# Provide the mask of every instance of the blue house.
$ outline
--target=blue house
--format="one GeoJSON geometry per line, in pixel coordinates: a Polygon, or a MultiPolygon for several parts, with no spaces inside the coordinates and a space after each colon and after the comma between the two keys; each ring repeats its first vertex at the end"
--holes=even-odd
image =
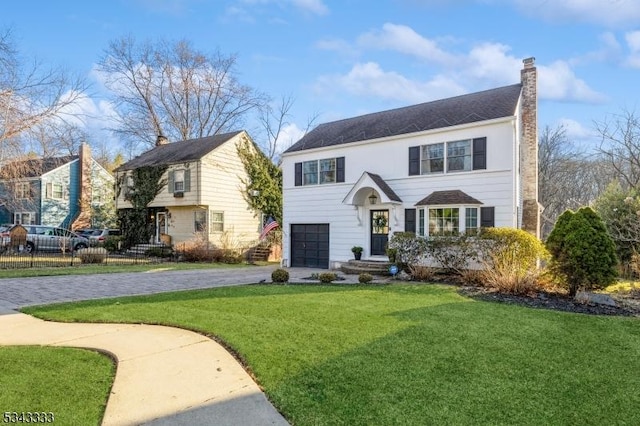
{"type": "Polygon", "coordinates": [[[38,224],[73,229],[93,227],[106,227],[111,225],[103,222],[105,216],[96,213],[110,207],[115,211],[114,201],[114,177],[91,157],[89,145],[83,144],[78,155],[16,161],[5,165],[0,170],[0,223],[38,224]]]}

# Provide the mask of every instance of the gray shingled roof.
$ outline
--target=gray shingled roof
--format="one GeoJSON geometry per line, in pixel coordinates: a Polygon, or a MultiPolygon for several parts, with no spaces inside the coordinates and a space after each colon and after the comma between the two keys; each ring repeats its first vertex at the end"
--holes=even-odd
{"type": "Polygon", "coordinates": [[[63,165],[78,159],[78,155],[68,155],[68,156],[44,158],[45,159],[32,159],[13,162],[4,167],[0,171],[0,178],[4,179],[21,178],[31,178],[38,177],[63,165]]]}
{"type": "Polygon", "coordinates": [[[517,105],[521,90],[521,83],[503,87],[420,104],[322,124],[318,126],[284,152],[287,153],[360,141],[411,133],[500,118],[515,115],[517,105]]]}
{"type": "Polygon", "coordinates": [[[116,169],[116,171],[132,170],[137,168],[146,166],[167,165],[197,160],[229,140],[240,133],[241,131],[235,132],[176,142],[158,146],[125,163],[116,169]]]}
{"type": "Polygon", "coordinates": [[[384,193],[389,199],[393,201],[402,202],[400,198],[378,174],[374,174],[369,172],[366,172],[384,193]]]}
{"type": "Polygon", "coordinates": [[[416,206],[433,205],[463,205],[461,204],[480,205],[483,203],[460,190],[450,190],[448,191],[435,191],[414,205],[416,206]]]}

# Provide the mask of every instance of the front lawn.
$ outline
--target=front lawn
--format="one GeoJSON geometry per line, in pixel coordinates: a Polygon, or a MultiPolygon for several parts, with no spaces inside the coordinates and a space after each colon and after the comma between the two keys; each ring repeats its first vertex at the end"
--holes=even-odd
{"type": "Polygon", "coordinates": [[[384,286],[257,285],[114,299],[24,309],[42,318],[67,321],[147,322],[179,326],[220,337],[241,355],[276,407],[295,425],[349,424],[640,424],[640,320],[636,318],[599,317],[526,308],[512,305],[475,301],[458,295],[454,286],[396,284],[384,286]]]}
{"type": "Polygon", "coordinates": [[[18,424],[31,423],[50,423],[66,425],[98,425],[103,417],[106,402],[112,383],[115,372],[114,363],[108,356],[87,350],[70,348],[18,346],[14,347],[0,347],[0,408],[1,422],[18,424]]]}

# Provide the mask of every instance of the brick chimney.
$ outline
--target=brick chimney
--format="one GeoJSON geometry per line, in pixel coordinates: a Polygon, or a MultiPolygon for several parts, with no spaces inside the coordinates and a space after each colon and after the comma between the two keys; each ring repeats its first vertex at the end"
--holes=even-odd
{"type": "Polygon", "coordinates": [[[168,139],[163,135],[158,135],[157,138],[156,143],[156,147],[158,146],[165,145],[169,143],[168,139]]]}
{"type": "Polygon", "coordinates": [[[523,60],[524,66],[521,72],[521,81],[522,87],[520,113],[521,120],[520,151],[520,163],[522,194],[522,229],[540,238],[540,215],[541,209],[538,200],[538,135],[537,112],[537,71],[535,65],[535,58],[531,57],[523,60]]]}
{"type": "Polygon", "coordinates": [[[91,171],[92,159],[90,146],[86,143],[82,143],[79,152],[79,176],[78,183],[79,187],[78,206],[79,210],[78,215],[72,224],[71,228],[75,230],[76,229],[91,228],[91,212],[92,190],[91,171]]]}

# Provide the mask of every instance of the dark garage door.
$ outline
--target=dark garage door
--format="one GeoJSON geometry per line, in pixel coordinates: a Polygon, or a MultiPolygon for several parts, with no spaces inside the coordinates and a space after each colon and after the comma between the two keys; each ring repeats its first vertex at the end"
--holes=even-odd
{"type": "Polygon", "coordinates": [[[306,267],[323,268],[328,269],[329,265],[329,224],[291,224],[291,267],[306,267]]]}

